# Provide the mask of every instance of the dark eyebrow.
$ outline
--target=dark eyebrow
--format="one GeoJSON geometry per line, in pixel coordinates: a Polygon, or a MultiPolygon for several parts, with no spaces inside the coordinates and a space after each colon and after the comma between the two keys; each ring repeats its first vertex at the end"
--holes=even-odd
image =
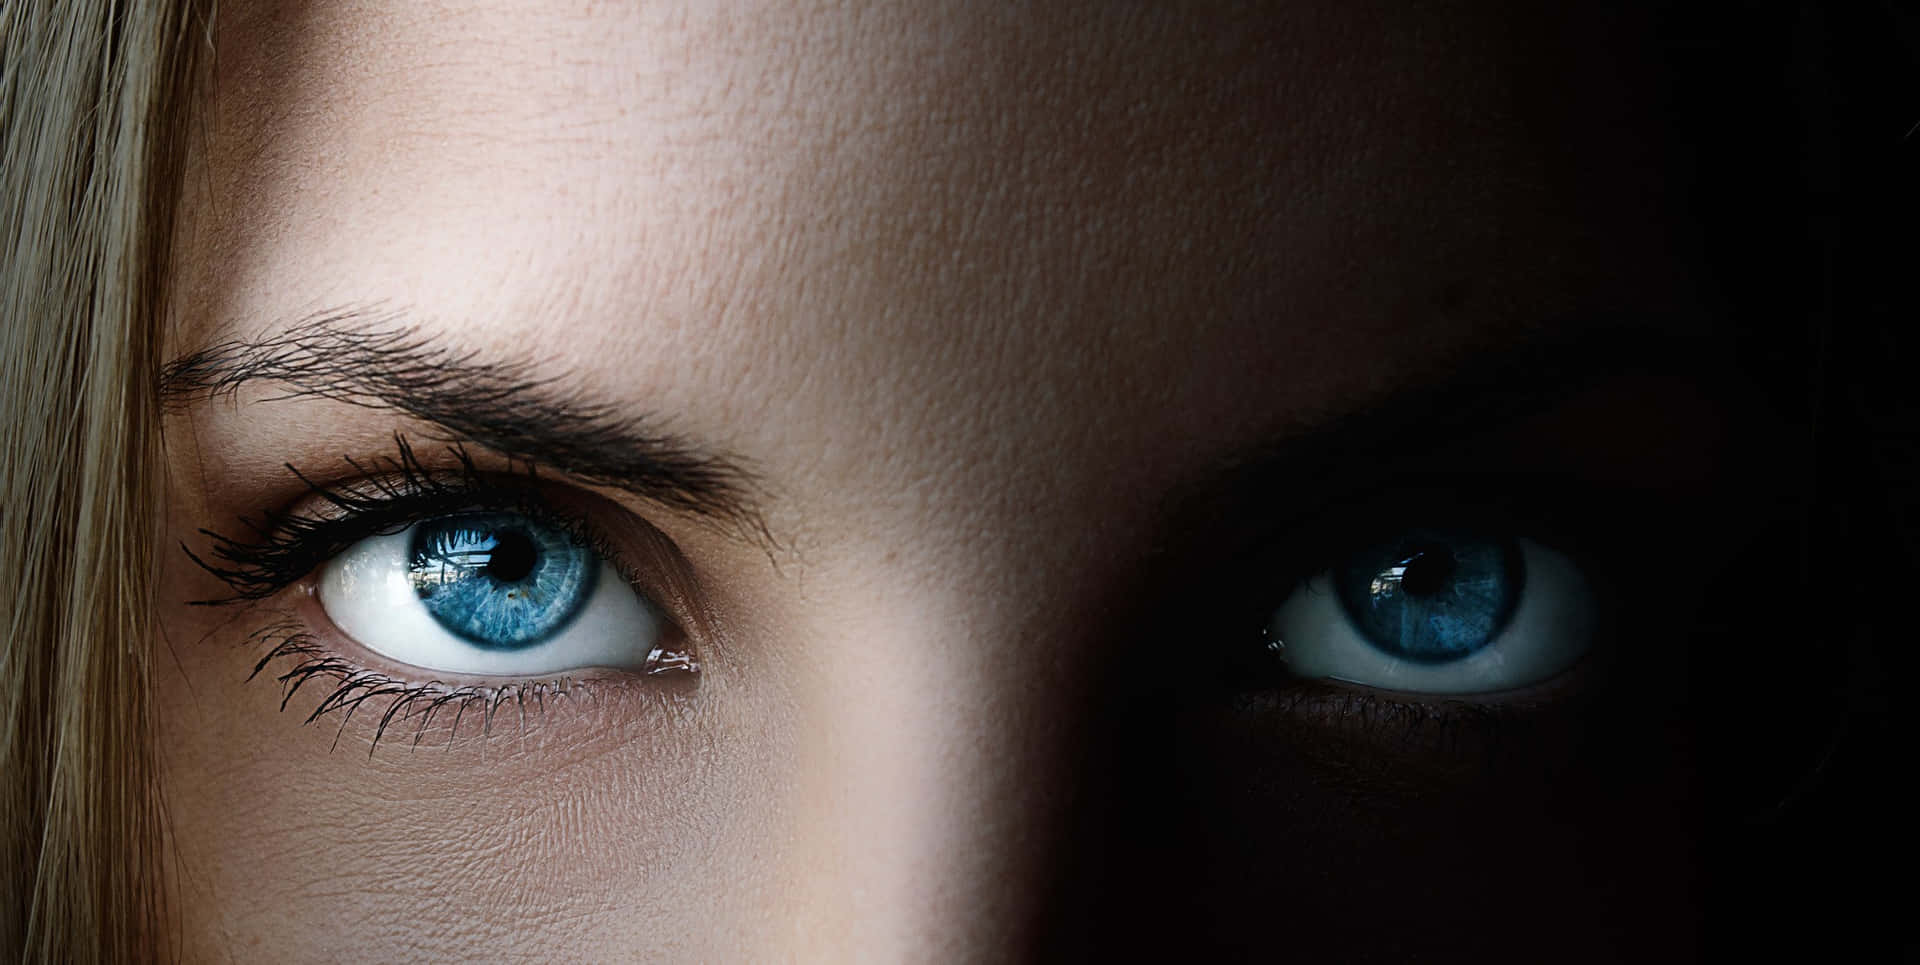
{"type": "Polygon", "coordinates": [[[1456,361],[1395,380],[1404,383],[1378,397],[1353,399],[1341,410],[1292,423],[1259,442],[1226,455],[1165,493],[1156,515],[1161,551],[1238,542],[1252,529],[1281,530],[1351,496],[1420,472],[1424,462],[1446,463],[1449,446],[1548,410],[1589,390],[1637,376],[1680,376],[1703,386],[1723,385],[1735,371],[1723,342],[1694,324],[1680,329],[1659,324],[1610,321],[1548,327],[1551,334],[1466,352],[1456,361]]]}
{"type": "Polygon", "coordinates": [[[759,489],[756,478],[738,458],[705,450],[684,438],[652,428],[648,418],[625,413],[565,386],[562,375],[535,377],[531,360],[489,360],[436,343],[396,313],[344,309],[318,314],[268,338],[226,340],[166,363],[159,379],[163,403],[174,409],[233,393],[247,383],[270,382],[287,388],[268,401],[311,397],[397,411],[440,428],[454,441],[476,444],[499,454],[590,483],[616,488],[669,508],[723,523],[765,546],[773,543],[752,495],[759,489]]]}

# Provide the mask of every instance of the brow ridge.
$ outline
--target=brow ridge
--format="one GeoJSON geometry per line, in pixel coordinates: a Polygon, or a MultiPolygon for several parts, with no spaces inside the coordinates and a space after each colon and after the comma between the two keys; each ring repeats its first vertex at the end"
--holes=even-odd
{"type": "Polygon", "coordinates": [[[1210,534],[1248,529],[1258,507],[1283,507],[1269,526],[1284,525],[1394,474],[1445,449],[1449,441],[1489,430],[1544,411],[1587,390],[1640,376],[1681,375],[1705,385],[1725,381],[1730,371],[1713,337],[1690,330],[1672,330],[1655,323],[1615,322],[1611,324],[1572,324],[1550,328],[1552,334],[1507,344],[1460,360],[1457,365],[1424,373],[1396,391],[1303,425],[1289,425],[1267,438],[1221,456],[1164,494],[1155,512],[1164,545],[1176,544],[1175,532],[1210,534]]]}

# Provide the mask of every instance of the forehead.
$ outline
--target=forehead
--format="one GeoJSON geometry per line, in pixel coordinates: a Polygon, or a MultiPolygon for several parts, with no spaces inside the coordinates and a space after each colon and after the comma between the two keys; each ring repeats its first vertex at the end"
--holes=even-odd
{"type": "Polygon", "coordinates": [[[1551,21],[1494,3],[1203,5],[994,5],[957,0],[907,5],[478,3],[451,9],[354,3],[226,4],[187,215],[175,350],[272,329],[341,305],[401,310],[429,335],[493,356],[532,359],[616,404],[663,415],[676,430],[749,455],[774,478],[833,494],[961,487],[1080,465],[1082,479],[1162,484],[1182,466],[1331,410],[1351,409],[1472,355],[1558,327],[1676,314],[1684,282],[1667,250],[1629,54],[1607,53],[1572,13],[1551,21]]]}

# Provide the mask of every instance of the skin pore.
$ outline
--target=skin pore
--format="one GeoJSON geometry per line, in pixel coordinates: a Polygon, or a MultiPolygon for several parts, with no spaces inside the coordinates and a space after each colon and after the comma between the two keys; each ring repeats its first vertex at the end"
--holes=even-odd
{"type": "MultiPolygon", "coordinates": [[[[315,508],[308,481],[339,486],[396,455],[396,432],[429,470],[458,471],[449,431],[402,410],[407,386],[296,374],[375,335],[534,382],[498,408],[590,410],[739,469],[744,512],[723,519],[543,466],[544,486],[647,569],[639,586],[687,633],[697,677],[581,671],[578,691],[500,703],[489,723],[409,720],[373,743],[389,696],[301,725],[330,691],[316,679],[283,705],[267,627],[297,622],[331,655],[409,683],[489,681],[408,669],[331,629],[307,579],[245,606],[188,606],[232,591],[182,555],[162,571],[160,740],[178,944],[187,960],[1002,960],[1032,951],[1171,950],[1396,958],[1415,947],[1500,958],[1607,958],[1616,944],[1686,953],[1693,923],[1694,764],[1685,709],[1687,600],[1668,570],[1711,567],[1719,518],[1692,511],[1724,471],[1723,386],[1687,354],[1706,323],[1650,108],[1651,56],[1629,15],[1543,14],[1517,4],[1005,5],[474,3],[452,8],[320,2],[224,4],[183,215],[169,358],[262,359],[297,336],[313,349],[246,370],[226,394],[182,383],[169,416],[171,539],[207,560],[210,531],[246,542],[242,517],[315,508]],[[1600,647],[1577,675],[1482,714],[1438,701],[1226,673],[1302,569],[1319,568],[1381,503],[1413,508],[1445,489],[1606,530],[1582,559],[1607,604],[1600,647]]],[[[511,472],[509,454],[463,437],[478,472],[511,472]]]]}

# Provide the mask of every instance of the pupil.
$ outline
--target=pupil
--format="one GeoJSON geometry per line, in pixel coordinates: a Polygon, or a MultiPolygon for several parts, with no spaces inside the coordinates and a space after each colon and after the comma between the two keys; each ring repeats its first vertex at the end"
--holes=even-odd
{"type": "Polygon", "coordinates": [[[485,569],[488,575],[501,582],[510,583],[524,579],[533,569],[536,558],[536,549],[532,540],[523,532],[512,530],[498,533],[485,569]]]}
{"type": "Polygon", "coordinates": [[[1416,550],[1406,563],[1400,583],[1402,591],[1414,596],[1428,596],[1442,591],[1452,579],[1454,568],[1452,554],[1442,547],[1428,547],[1416,550]]]}

